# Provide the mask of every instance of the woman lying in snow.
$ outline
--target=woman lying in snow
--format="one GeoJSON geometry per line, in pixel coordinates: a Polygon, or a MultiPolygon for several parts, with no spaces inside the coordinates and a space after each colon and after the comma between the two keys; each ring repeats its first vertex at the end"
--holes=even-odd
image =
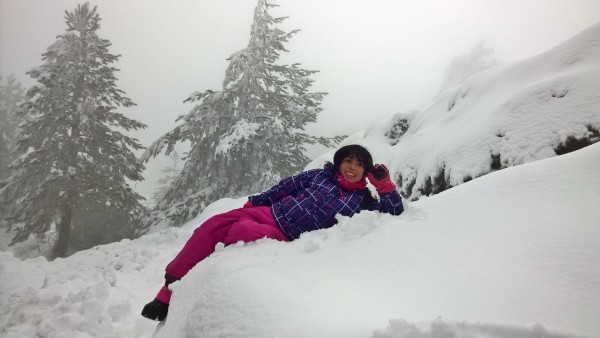
{"type": "Polygon", "coordinates": [[[309,170],[283,180],[269,190],[260,194],[251,196],[242,208],[217,215],[207,220],[196,230],[176,257],[166,268],[165,283],[154,300],[143,307],[142,316],[161,321],[167,316],[171,293],[167,285],[182,278],[198,263],[213,253],[216,245],[221,242],[227,245],[234,244],[240,241],[251,242],[265,237],[282,241],[291,241],[300,237],[301,233],[330,227],[336,223],[335,214],[350,216],[363,210],[373,210],[398,215],[404,211],[401,198],[389,176],[388,168],[380,164],[373,165],[372,155],[363,147],[358,145],[350,145],[340,148],[334,155],[333,163],[327,163],[323,169],[309,170]],[[380,198],[378,202],[366,187],[367,178],[376,189],[380,198]]]}

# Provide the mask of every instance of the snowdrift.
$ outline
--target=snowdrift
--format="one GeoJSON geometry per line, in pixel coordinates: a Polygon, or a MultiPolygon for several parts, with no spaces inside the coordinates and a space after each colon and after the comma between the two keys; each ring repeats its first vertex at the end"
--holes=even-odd
{"type": "MultiPolygon", "coordinates": [[[[297,241],[286,243],[264,240],[249,244],[222,248],[194,269],[181,281],[173,285],[174,295],[170,315],[157,337],[451,337],[567,337],[567,334],[599,337],[600,327],[597,316],[600,311],[600,229],[597,224],[600,217],[600,144],[595,144],[572,153],[495,172],[434,196],[407,204],[406,212],[397,217],[366,211],[352,218],[344,218],[333,228],[306,234],[297,241]]],[[[141,307],[153,297],[162,282],[163,269],[181,247],[196,226],[209,216],[241,205],[244,201],[226,199],[213,204],[198,218],[180,229],[165,230],[139,238],[97,247],[51,263],[39,258],[20,261],[7,252],[0,252],[0,324],[2,337],[148,337],[153,335],[157,324],[140,316],[141,307]]]]}
{"type": "MultiPolygon", "coordinates": [[[[458,86],[440,93],[430,105],[421,110],[398,114],[392,118],[377,122],[346,140],[343,144],[358,143],[365,145],[395,173],[395,178],[405,197],[415,200],[422,196],[431,195],[493,171],[570,152],[600,140],[600,22],[558,46],[538,56],[519,62],[495,67],[474,75],[458,86]]],[[[317,167],[332,156],[329,152],[315,161],[309,167],[317,167]]]]}
{"type": "Polygon", "coordinates": [[[415,322],[431,320],[441,316],[445,320],[495,323],[530,326],[540,322],[546,328],[576,334],[599,336],[600,326],[596,316],[600,311],[600,231],[598,227],[600,195],[600,143],[570,154],[500,171],[430,198],[411,203],[405,213],[398,217],[366,211],[352,218],[340,218],[340,224],[330,229],[309,233],[293,243],[280,243],[268,240],[249,245],[221,249],[174,286],[174,298],[168,319],[158,336],[259,337],[368,337],[375,332],[394,332],[393,326],[383,331],[390,320],[399,319],[415,322]]]}

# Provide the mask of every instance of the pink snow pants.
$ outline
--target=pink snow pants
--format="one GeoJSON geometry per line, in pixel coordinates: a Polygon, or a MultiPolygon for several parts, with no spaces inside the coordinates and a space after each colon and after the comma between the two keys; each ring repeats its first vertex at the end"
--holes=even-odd
{"type": "Polygon", "coordinates": [[[197,228],[173,261],[169,263],[165,270],[170,275],[179,279],[185,275],[198,263],[213,253],[217,244],[222,242],[226,245],[234,244],[240,241],[245,242],[251,242],[265,237],[282,241],[289,241],[276,223],[272,215],[269,207],[253,207],[247,208],[235,209],[225,213],[214,216],[206,221],[197,228]]]}

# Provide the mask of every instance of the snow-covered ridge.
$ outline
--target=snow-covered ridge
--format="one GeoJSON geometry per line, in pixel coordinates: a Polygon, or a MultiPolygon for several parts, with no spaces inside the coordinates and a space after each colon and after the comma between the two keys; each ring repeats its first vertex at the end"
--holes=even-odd
{"type": "MultiPolygon", "coordinates": [[[[523,61],[495,67],[474,75],[458,86],[440,93],[429,106],[421,110],[397,114],[394,118],[374,123],[363,131],[347,139],[344,143],[361,143],[373,150],[376,158],[389,165],[404,196],[414,200],[421,196],[434,194],[495,170],[563,154],[600,140],[600,22],[558,46],[542,54],[523,61]]],[[[332,156],[326,153],[308,166],[315,167],[332,156]]]]}

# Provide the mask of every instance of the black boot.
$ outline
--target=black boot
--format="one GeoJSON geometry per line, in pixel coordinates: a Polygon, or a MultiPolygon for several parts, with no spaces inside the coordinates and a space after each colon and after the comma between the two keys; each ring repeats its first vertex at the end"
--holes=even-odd
{"type": "Polygon", "coordinates": [[[163,321],[166,317],[168,312],[169,304],[159,299],[168,300],[170,297],[170,291],[166,288],[172,283],[180,279],[165,273],[165,282],[164,286],[161,290],[157,296],[158,299],[154,299],[153,301],[145,305],[142,311],[142,316],[153,320],[163,321]],[[166,290],[169,294],[168,296],[163,294],[166,290]]]}
{"type": "Polygon", "coordinates": [[[142,311],[142,316],[153,320],[163,321],[166,317],[168,312],[169,304],[163,302],[156,299],[151,302],[145,305],[142,311]]]}

